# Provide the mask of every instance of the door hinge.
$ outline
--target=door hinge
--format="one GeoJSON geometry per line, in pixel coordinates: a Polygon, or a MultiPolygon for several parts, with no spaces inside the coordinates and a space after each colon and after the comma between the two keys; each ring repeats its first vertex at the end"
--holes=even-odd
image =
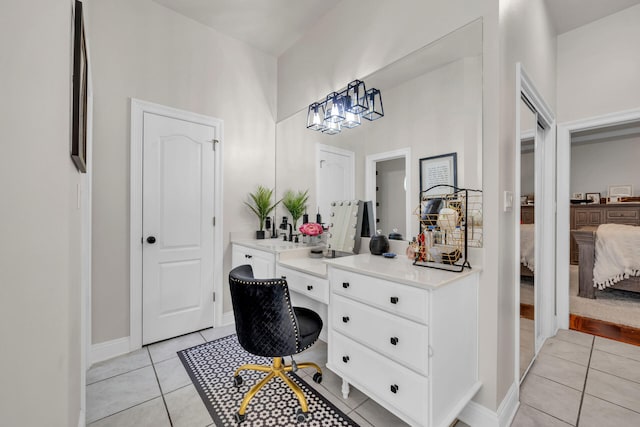
{"type": "Polygon", "coordinates": [[[216,295],[214,291],[213,293],[213,297],[212,298],[214,303],[216,300],[216,295]]]}
{"type": "Polygon", "coordinates": [[[212,223],[214,227],[216,224],[216,218],[215,215],[212,219],[212,223]]]}

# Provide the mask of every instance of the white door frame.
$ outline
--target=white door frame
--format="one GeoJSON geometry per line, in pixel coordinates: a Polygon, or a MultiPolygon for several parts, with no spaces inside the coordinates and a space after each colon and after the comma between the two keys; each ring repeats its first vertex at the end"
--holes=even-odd
{"type": "Polygon", "coordinates": [[[131,98],[131,136],[130,219],[130,333],[129,342],[131,351],[141,348],[142,344],[142,229],[143,222],[142,211],[142,193],[143,177],[142,173],[143,155],[143,116],[146,112],[205,125],[216,127],[216,138],[219,142],[215,144],[214,199],[214,213],[216,220],[214,231],[214,292],[217,297],[214,302],[214,316],[213,323],[214,327],[222,325],[223,257],[223,225],[222,192],[223,164],[222,160],[223,120],[140,100],[131,98]]]}
{"type": "MultiPolygon", "coordinates": [[[[515,115],[514,184],[514,195],[513,200],[515,249],[513,282],[516,288],[514,305],[515,345],[514,377],[519,383],[520,333],[520,285],[520,223],[521,163],[521,119],[520,115],[521,97],[525,96],[531,105],[536,110],[538,121],[542,122],[546,130],[543,141],[536,141],[536,159],[542,159],[542,170],[536,165],[536,193],[540,187],[546,211],[535,209],[535,235],[540,238],[536,241],[535,256],[535,264],[536,275],[540,276],[536,283],[541,284],[535,288],[535,353],[537,353],[546,338],[555,334],[556,330],[555,307],[553,303],[555,294],[550,290],[554,289],[556,262],[553,249],[557,239],[550,239],[544,235],[556,231],[549,228],[554,222],[556,200],[553,188],[555,184],[555,115],[538,91],[521,64],[517,62],[516,67],[515,115]]],[[[537,140],[537,123],[534,132],[537,140]]]]}
{"type": "Polygon", "coordinates": [[[570,201],[571,134],[575,132],[590,130],[611,126],[640,121],[640,109],[632,109],[563,123],[558,125],[558,145],[557,149],[558,163],[557,195],[558,199],[557,210],[558,219],[557,226],[557,251],[558,267],[556,280],[558,285],[556,294],[558,324],[560,328],[568,329],[570,308],[569,286],[570,242],[568,238],[570,231],[570,201]]]}
{"type": "MultiPolygon", "coordinates": [[[[406,193],[405,202],[405,219],[406,223],[405,228],[406,237],[412,235],[411,219],[412,213],[412,197],[413,195],[411,185],[411,150],[409,146],[405,148],[379,153],[373,154],[366,156],[365,169],[365,199],[373,202],[373,206],[376,207],[376,166],[377,162],[402,158],[405,160],[406,193]]],[[[374,209],[374,224],[376,224],[376,209],[374,209]]]]}

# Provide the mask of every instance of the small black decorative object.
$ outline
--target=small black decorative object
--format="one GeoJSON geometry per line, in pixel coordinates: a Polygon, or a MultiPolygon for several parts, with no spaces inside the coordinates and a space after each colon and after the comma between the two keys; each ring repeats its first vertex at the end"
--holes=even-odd
{"type": "Polygon", "coordinates": [[[383,235],[378,232],[372,238],[371,236],[369,247],[371,254],[376,255],[381,255],[389,251],[389,242],[386,236],[383,235]]]}

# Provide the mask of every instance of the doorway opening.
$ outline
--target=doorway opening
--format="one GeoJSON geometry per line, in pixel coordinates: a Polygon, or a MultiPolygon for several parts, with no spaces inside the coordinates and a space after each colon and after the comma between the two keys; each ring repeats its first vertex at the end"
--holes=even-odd
{"type": "MultiPolygon", "coordinates": [[[[561,124],[558,127],[558,209],[558,320],[561,327],[583,330],[587,326],[590,332],[616,339],[623,339],[624,330],[640,328],[640,301],[639,294],[617,290],[615,285],[609,290],[595,292],[595,299],[578,296],[580,285],[580,261],[578,257],[579,249],[570,231],[586,227],[596,228],[599,224],[611,223],[640,225],[640,218],[636,219],[634,214],[627,218],[626,213],[634,211],[635,207],[640,211],[640,197],[635,204],[632,197],[623,204],[610,204],[609,186],[624,183],[611,180],[635,179],[634,167],[625,167],[625,159],[636,159],[640,134],[640,108],[561,124]],[[590,202],[578,203],[575,196],[584,195],[579,198],[590,202]],[[583,176],[585,169],[590,169],[586,181],[583,176]],[[608,331],[618,331],[614,337],[608,331]],[[609,170],[603,175],[597,172],[609,170]],[[609,161],[615,164],[612,169],[609,161]],[[590,162],[598,165],[588,166],[590,162]],[[573,199],[575,204],[569,203],[573,199]]],[[[625,287],[621,281],[619,288],[625,287]]]]}
{"type": "Polygon", "coordinates": [[[405,240],[412,234],[411,219],[412,210],[411,163],[411,150],[409,147],[401,149],[366,156],[365,173],[365,196],[367,200],[371,200],[374,207],[374,221],[377,229],[381,229],[383,233],[387,235],[397,229],[397,232],[403,236],[405,240]]]}

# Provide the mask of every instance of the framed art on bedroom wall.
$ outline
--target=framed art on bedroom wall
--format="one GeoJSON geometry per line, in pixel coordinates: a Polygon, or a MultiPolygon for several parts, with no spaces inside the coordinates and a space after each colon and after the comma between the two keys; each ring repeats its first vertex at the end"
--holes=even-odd
{"type": "Polygon", "coordinates": [[[586,193],[586,200],[591,200],[592,204],[600,204],[600,198],[601,196],[599,192],[597,193],[586,193]]]}
{"type": "Polygon", "coordinates": [[[71,157],[79,172],[83,173],[87,173],[87,148],[86,144],[87,132],[87,67],[88,69],[84,27],[82,2],[75,0],[74,34],[73,85],[73,96],[71,153],[71,157]]]}

